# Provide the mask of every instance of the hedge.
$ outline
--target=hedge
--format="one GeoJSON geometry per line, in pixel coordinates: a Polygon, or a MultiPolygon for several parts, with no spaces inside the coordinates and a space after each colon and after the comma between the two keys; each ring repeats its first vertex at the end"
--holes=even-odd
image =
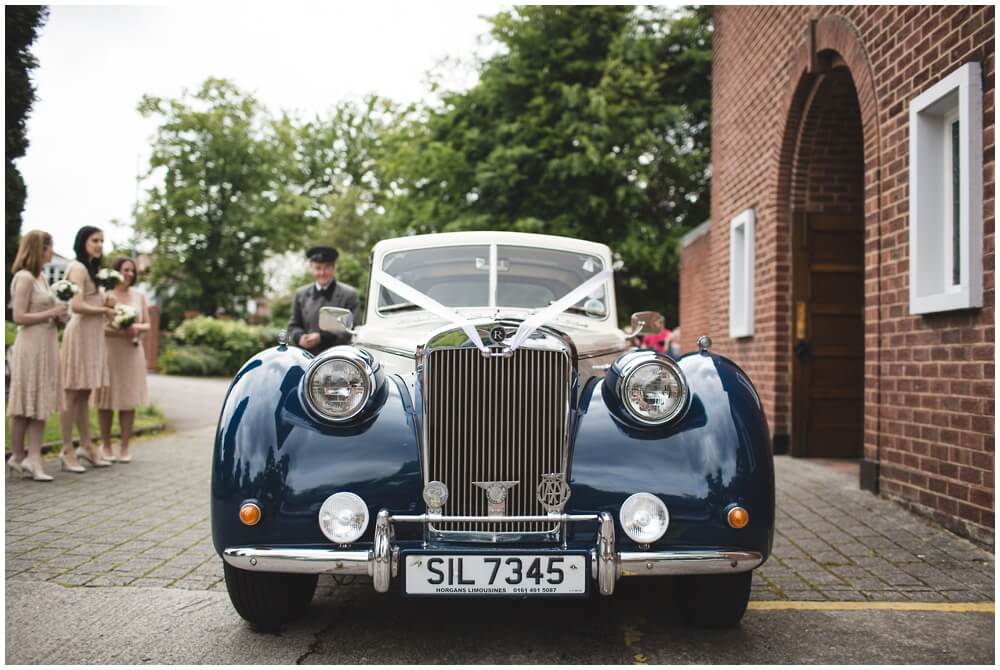
{"type": "Polygon", "coordinates": [[[159,356],[160,371],[167,374],[202,376],[233,376],[247,360],[262,350],[276,344],[277,328],[249,325],[242,321],[218,319],[202,316],[183,321],[177,328],[159,356]]]}

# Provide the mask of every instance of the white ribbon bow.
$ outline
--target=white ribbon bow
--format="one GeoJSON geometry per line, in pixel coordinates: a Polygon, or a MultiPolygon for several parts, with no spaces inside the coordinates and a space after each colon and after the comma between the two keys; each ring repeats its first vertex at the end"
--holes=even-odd
{"type": "Polygon", "coordinates": [[[373,278],[381,285],[405,300],[459,326],[468,335],[470,340],[484,353],[489,352],[475,327],[470,321],[451,309],[443,305],[432,298],[397,279],[378,269],[373,269],[373,278]]]}
{"type": "MultiPolygon", "coordinates": [[[[457,325],[468,335],[470,340],[483,352],[488,353],[489,349],[483,342],[475,326],[466,318],[419,291],[379,269],[373,269],[373,277],[376,282],[405,300],[457,325]]],[[[612,269],[606,269],[586,281],[546,308],[533,314],[521,323],[513,337],[509,342],[509,349],[512,353],[533,333],[544,324],[595,291],[613,276],[612,269]]]]}
{"type": "Polygon", "coordinates": [[[521,323],[508,345],[512,351],[517,349],[535,330],[553,318],[595,291],[605,282],[609,280],[613,274],[612,269],[606,269],[591,278],[568,293],[557,301],[546,308],[533,314],[521,323]]]}

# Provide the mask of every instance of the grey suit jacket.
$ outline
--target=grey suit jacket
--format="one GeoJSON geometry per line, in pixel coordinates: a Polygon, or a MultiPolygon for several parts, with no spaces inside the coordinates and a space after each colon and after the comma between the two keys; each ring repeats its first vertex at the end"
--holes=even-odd
{"type": "Polygon", "coordinates": [[[349,343],[349,337],[339,338],[330,333],[319,331],[319,309],[324,306],[340,307],[348,309],[352,312],[355,326],[359,323],[360,312],[357,289],[336,280],[328,300],[324,295],[316,295],[315,285],[311,284],[297,289],[292,306],[292,311],[287,330],[290,342],[298,346],[302,335],[314,332],[320,333],[321,339],[319,346],[307,350],[316,355],[332,346],[349,343]]]}

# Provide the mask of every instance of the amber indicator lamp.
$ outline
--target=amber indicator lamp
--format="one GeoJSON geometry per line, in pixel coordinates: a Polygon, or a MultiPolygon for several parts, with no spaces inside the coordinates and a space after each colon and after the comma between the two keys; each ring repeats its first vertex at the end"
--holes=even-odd
{"type": "Polygon", "coordinates": [[[730,526],[737,529],[743,529],[749,522],[749,514],[746,509],[739,506],[734,506],[728,511],[727,520],[730,526]]]}
{"type": "Polygon", "coordinates": [[[240,508],[239,513],[240,522],[248,526],[253,526],[257,524],[261,517],[261,509],[256,503],[250,502],[244,502],[240,508]]]}

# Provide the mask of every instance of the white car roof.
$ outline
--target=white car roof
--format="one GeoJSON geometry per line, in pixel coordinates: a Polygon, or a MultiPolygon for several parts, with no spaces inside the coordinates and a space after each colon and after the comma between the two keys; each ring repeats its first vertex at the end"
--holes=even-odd
{"type": "Polygon", "coordinates": [[[611,250],[607,245],[568,237],[538,234],[501,231],[465,231],[444,233],[406,236],[382,240],[373,247],[373,254],[376,259],[380,259],[386,253],[399,250],[445,246],[452,246],[493,243],[535,247],[587,253],[611,260],[611,250]]]}

